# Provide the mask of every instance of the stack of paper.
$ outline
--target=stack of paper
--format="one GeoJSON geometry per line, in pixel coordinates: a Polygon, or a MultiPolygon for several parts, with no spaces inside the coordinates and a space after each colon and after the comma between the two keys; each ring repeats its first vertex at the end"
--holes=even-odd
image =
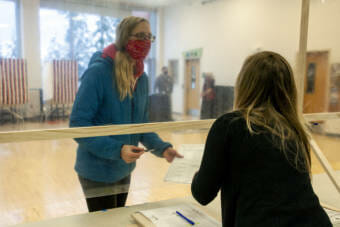
{"type": "Polygon", "coordinates": [[[200,166],[203,154],[204,148],[204,144],[183,144],[178,150],[180,154],[184,155],[184,158],[177,158],[174,160],[169,168],[164,180],[170,182],[189,184],[191,184],[194,175],[198,170],[200,166]]]}
{"type": "Polygon", "coordinates": [[[325,210],[329,217],[331,221],[334,226],[335,227],[336,227],[340,226],[340,212],[335,211],[328,209],[325,208],[325,210]]]}
{"type": "Polygon", "coordinates": [[[209,216],[202,211],[197,207],[193,205],[189,204],[182,204],[174,206],[161,208],[141,211],[138,212],[140,213],[156,226],[163,227],[174,227],[172,226],[181,227],[185,227],[192,226],[186,220],[176,213],[176,210],[185,216],[185,217],[194,222],[194,226],[203,227],[221,227],[222,224],[209,216]]]}

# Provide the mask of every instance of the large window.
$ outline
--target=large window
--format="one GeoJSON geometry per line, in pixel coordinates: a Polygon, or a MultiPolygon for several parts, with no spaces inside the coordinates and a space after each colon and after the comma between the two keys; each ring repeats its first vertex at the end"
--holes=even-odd
{"type": "Polygon", "coordinates": [[[48,62],[54,60],[66,59],[69,60],[77,60],[79,69],[79,75],[80,77],[87,67],[91,56],[95,51],[103,49],[106,46],[115,41],[115,30],[120,21],[119,18],[82,13],[41,8],[40,11],[40,23],[42,62],[48,62]]]}
{"type": "Polygon", "coordinates": [[[17,33],[18,29],[17,16],[16,11],[17,11],[16,7],[17,7],[16,1],[2,0],[0,0],[0,57],[9,58],[14,57],[18,57],[19,55],[19,38],[18,40],[19,35],[17,33]]]}

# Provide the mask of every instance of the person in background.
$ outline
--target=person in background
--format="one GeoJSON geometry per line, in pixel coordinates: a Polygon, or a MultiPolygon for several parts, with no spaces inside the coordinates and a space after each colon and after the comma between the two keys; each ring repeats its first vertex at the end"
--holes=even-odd
{"type": "Polygon", "coordinates": [[[205,205],[211,202],[221,189],[221,201],[223,226],[246,227],[286,226],[293,227],[331,227],[332,225],[327,215],[321,206],[318,198],[313,190],[311,182],[311,162],[309,137],[298,117],[297,100],[297,91],[291,67],[287,61],[279,54],[272,52],[261,52],[247,58],[241,70],[236,83],[235,96],[235,111],[224,115],[217,119],[211,128],[207,138],[202,162],[198,172],[194,176],[191,188],[192,194],[199,203],[205,205]]]}
{"type": "Polygon", "coordinates": [[[201,113],[200,116],[201,119],[210,119],[215,118],[216,98],[215,84],[215,80],[212,74],[205,74],[204,81],[203,90],[201,95],[202,99],[201,113]]]}
{"type": "MultiPolygon", "coordinates": [[[[70,120],[70,127],[83,127],[116,124],[148,123],[148,78],[144,71],[144,65],[143,61],[146,57],[155,38],[151,33],[149,23],[146,19],[132,16],[122,20],[116,31],[116,43],[108,46],[101,52],[96,52],[92,57],[88,67],[84,74],[74,103],[70,120]]],[[[154,149],[153,154],[164,158],[171,163],[175,157],[183,157],[175,151],[170,143],[162,141],[156,133],[137,134],[83,138],[75,139],[78,145],[75,167],[85,196],[89,212],[124,206],[127,198],[131,174],[136,165],[136,161],[144,154],[144,148],[138,147],[139,141],[148,149],[154,149]]]]}
{"type": "Polygon", "coordinates": [[[173,89],[173,80],[172,76],[168,74],[168,67],[164,66],[163,68],[162,66],[162,74],[157,77],[154,87],[155,92],[160,94],[164,94],[170,97],[172,93],[173,89]]]}
{"type": "Polygon", "coordinates": [[[163,120],[167,121],[171,121],[172,119],[172,102],[171,97],[173,89],[173,84],[174,82],[172,77],[168,72],[168,67],[164,66],[163,68],[162,66],[162,74],[157,77],[154,87],[154,89],[158,97],[159,101],[158,107],[162,109],[158,109],[158,114],[161,114],[160,118],[163,120]]]}

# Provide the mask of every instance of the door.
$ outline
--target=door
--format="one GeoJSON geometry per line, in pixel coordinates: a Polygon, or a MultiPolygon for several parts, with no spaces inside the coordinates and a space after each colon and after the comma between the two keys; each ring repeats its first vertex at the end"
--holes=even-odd
{"type": "Polygon", "coordinates": [[[303,111],[305,113],[309,113],[328,112],[328,94],[329,88],[328,90],[329,85],[328,70],[328,55],[329,55],[328,51],[314,51],[307,53],[306,67],[307,67],[306,71],[305,80],[304,92],[303,111]]]}
{"type": "Polygon", "coordinates": [[[199,84],[200,77],[199,79],[200,71],[200,63],[199,59],[189,59],[191,60],[186,60],[186,66],[185,93],[185,113],[189,115],[195,116],[199,116],[200,104],[200,82],[199,84]]]}

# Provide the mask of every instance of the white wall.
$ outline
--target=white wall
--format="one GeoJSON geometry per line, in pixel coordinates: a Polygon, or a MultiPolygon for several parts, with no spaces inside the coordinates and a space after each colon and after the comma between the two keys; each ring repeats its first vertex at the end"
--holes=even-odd
{"type": "Polygon", "coordinates": [[[168,8],[164,11],[164,45],[165,63],[170,59],[180,59],[180,84],[174,88],[174,94],[172,99],[177,101],[172,103],[174,112],[183,112],[183,102],[178,102],[183,99],[184,67],[184,59],[182,55],[184,51],[196,48],[203,48],[203,55],[201,59],[201,72],[212,72],[216,80],[216,84],[225,85],[234,85],[238,73],[245,57],[255,52],[256,48],[277,51],[287,57],[290,62],[294,61],[298,49],[300,14],[300,6],[299,1],[293,0],[287,0],[283,1],[277,0],[226,0],[204,5],[198,4],[188,6],[176,6],[168,8]]]}
{"type": "MultiPolygon", "coordinates": [[[[247,56],[255,52],[257,48],[279,52],[294,66],[299,45],[301,1],[295,0],[222,0],[209,4],[204,5],[198,4],[167,7],[164,11],[164,60],[163,64],[167,64],[168,59],[180,59],[180,83],[174,89],[172,100],[176,100],[173,104],[173,112],[183,112],[184,59],[182,55],[184,51],[196,48],[203,48],[203,55],[201,59],[201,72],[213,72],[217,85],[234,85],[237,75],[244,60],[247,56]]],[[[320,7],[320,0],[311,0],[310,42],[309,49],[330,49],[335,46],[340,47],[340,41],[339,30],[335,36],[334,31],[340,18],[340,1],[329,0],[320,7]]],[[[332,54],[332,59],[339,58],[340,50],[332,54]]]]}
{"type": "Polygon", "coordinates": [[[308,44],[308,50],[330,50],[329,63],[331,64],[336,62],[340,63],[340,29],[339,25],[340,19],[340,0],[327,0],[323,3],[317,0],[312,0],[310,11],[309,23],[308,44]]]}

